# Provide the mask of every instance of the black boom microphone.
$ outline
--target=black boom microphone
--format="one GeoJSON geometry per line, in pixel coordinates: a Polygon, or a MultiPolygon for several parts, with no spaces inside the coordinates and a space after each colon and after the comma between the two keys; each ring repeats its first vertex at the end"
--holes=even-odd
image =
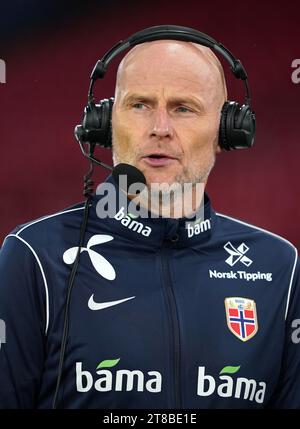
{"type": "MultiPolygon", "coordinates": [[[[124,163],[120,163],[114,168],[112,172],[112,176],[116,184],[127,193],[131,186],[135,184],[142,184],[144,188],[146,185],[146,180],[144,175],[139,169],[132,165],[124,163]],[[124,184],[121,176],[126,176],[126,181],[124,184]]],[[[139,190],[142,191],[141,187],[139,190]]]]}

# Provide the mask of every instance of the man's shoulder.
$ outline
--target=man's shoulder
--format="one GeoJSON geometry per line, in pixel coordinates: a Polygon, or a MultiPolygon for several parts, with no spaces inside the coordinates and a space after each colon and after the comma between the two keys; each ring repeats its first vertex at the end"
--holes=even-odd
{"type": "Polygon", "coordinates": [[[70,229],[72,225],[76,226],[80,226],[82,215],[84,208],[84,202],[81,202],[60,210],[56,212],[45,215],[22,224],[17,225],[5,238],[5,240],[10,237],[15,237],[22,240],[37,241],[41,240],[45,242],[52,239],[57,233],[61,234],[66,230],[70,229]]]}
{"type": "Polygon", "coordinates": [[[275,233],[269,230],[253,224],[241,219],[230,216],[226,214],[216,212],[216,215],[221,225],[222,233],[226,236],[228,233],[228,236],[236,236],[237,238],[242,237],[247,237],[255,241],[265,242],[269,246],[274,246],[277,248],[279,248],[288,253],[292,252],[292,254],[297,255],[297,250],[293,243],[288,240],[282,236],[275,233]]]}

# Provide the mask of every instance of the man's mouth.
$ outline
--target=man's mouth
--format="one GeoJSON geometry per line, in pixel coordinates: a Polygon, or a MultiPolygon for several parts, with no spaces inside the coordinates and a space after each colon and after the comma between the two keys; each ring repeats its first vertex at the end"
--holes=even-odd
{"type": "Polygon", "coordinates": [[[177,160],[178,159],[170,155],[163,153],[153,153],[142,157],[142,160],[147,164],[153,167],[162,167],[168,165],[177,160]]]}

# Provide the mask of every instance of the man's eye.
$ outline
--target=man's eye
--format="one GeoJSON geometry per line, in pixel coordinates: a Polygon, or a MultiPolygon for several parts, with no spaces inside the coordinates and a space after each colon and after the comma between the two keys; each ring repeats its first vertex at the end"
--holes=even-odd
{"type": "Polygon", "coordinates": [[[191,109],[185,106],[180,106],[176,108],[176,111],[180,113],[187,113],[191,112],[191,109]]]}
{"type": "Polygon", "coordinates": [[[145,104],[141,103],[135,103],[131,106],[136,109],[141,110],[145,108],[146,108],[145,104]]]}

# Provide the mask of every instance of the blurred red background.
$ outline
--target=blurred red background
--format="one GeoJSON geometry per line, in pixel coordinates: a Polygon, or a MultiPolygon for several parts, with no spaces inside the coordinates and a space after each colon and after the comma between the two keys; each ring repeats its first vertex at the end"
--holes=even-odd
{"type": "MultiPolygon", "coordinates": [[[[219,40],[239,58],[247,69],[252,91],[253,105],[257,118],[257,132],[255,146],[250,150],[221,153],[209,181],[208,192],[216,210],[253,223],[283,236],[300,248],[300,234],[298,223],[300,217],[299,188],[300,151],[299,138],[300,85],[292,82],[292,61],[300,56],[299,2],[244,2],[229,0],[225,2],[177,1],[111,1],[107,3],[100,1],[45,1],[29,0],[25,2],[13,2],[2,9],[0,23],[0,57],[6,61],[6,84],[0,84],[1,157],[1,195],[0,240],[18,224],[55,211],[82,200],[82,177],[88,167],[73,136],[74,126],[80,122],[86,101],[90,73],[97,59],[116,42],[145,27],[162,24],[174,24],[193,27],[219,40]]],[[[95,92],[98,99],[113,96],[116,68],[119,61],[115,61],[104,80],[97,83],[95,92]]],[[[230,100],[243,101],[244,94],[243,85],[232,77],[228,64],[222,60],[226,73],[230,100]]],[[[97,168],[94,180],[97,185],[108,173],[97,168]]],[[[111,164],[111,152],[101,148],[102,159],[111,164]]]]}

